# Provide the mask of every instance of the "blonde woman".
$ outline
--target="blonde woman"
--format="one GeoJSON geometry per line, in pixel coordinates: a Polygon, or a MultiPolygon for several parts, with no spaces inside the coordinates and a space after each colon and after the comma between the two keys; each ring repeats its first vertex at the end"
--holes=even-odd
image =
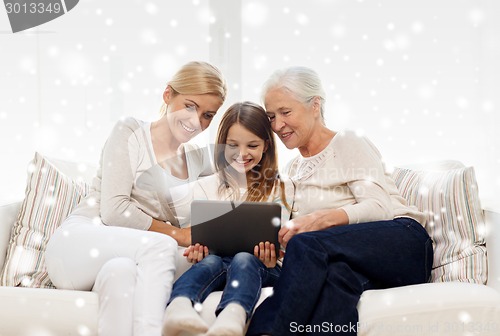
{"type": "Polygon", "coordinates": [[[204,151],[186,143],[208,127],[226,97],[226,84],[219,70],[206,62],[192,62],[183,66],[172,78],[164,91],[162,113],[159,119],[153,122],[146,122],[130,118],[119,121],[104,145],[98,170],[89,194],[63,223],[50,239],[45,255],[49,276],[57,288],[96,291],[99,295],[99,335],[161,335],[162,318],[171,290],[175,269],[175,258],[178,245],[190,246],[190,229],[181,229],[179,221],[185,214],[176,213],[172,206],[171,188],[193,181],[210,169],[209,159],[204,151]]]}

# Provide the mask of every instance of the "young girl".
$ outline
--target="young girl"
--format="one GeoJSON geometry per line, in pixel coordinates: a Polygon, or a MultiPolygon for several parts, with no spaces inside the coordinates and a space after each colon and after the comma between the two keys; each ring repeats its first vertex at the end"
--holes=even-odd
{"type": "MultiPolygon", "coordinates": [[[[253,254],[241,252],[232,257],[221,257],[214,255],[208,255],[208,247],[197,244],[186,249],[184,254],[194,265],[175,282],[164,320],[164,336],[178,335],[182,330],[209,335],[243,335],[246,323],[251,316],[260,295],[261,288],[273,285],[279,275],[281,268],[277,263],[277,258],[273,244],[261,242],[255,249],[253,254]],[[210,293],[224,288],[221,300],[216,310],[217,320],[209,329],[192,305],[203,302],[210,293]]],[[[215,151],[216,174],[198,181],[194,188],[194,197],[200,199],[239,200],[261,202],[285,200],[285,188],[278,175],[276,150],[275,143],[269,120],[263,108],[251,102],[233,104],[224,115],[219,126],[215,151]]],[[[287,219],[289,215],[287,203],[283,201],[282,219],[287,219]]]]}

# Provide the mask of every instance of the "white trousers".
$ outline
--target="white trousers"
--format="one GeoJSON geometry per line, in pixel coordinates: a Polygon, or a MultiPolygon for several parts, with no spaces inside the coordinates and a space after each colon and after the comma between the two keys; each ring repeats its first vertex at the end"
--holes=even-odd
{"type": "Polygon", "coordinates": [[[45,259],[49,276],[55,286],[60,289],[93,290],[99,294],[99,323],[98,328],[100,336],[135,335],[160,336],[164,311],[169,297],[174,279],[177,242],[169,236],[158,233],[93,223],[91,219],[83,216],[69,216],[52,236],[45,251],[45,259]]]}

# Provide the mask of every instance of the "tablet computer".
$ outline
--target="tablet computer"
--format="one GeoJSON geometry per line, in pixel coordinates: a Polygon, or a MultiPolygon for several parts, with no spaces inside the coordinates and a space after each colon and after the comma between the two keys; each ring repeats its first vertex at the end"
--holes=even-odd
{"type": "Polygon", "coordinates": [[[222,256],[232,256],[239,252],[247,252],[253,254],[254,246],[261,242],[268,241],[275,244],[276,255],[279,256],[278,232],[280,228],[281,214],[281,205],[269,202],[240,202],[205,200],[194,200],[191,205],[191,237],[193,245],[199,243],[209,248],[210,253],[222,256]]]}

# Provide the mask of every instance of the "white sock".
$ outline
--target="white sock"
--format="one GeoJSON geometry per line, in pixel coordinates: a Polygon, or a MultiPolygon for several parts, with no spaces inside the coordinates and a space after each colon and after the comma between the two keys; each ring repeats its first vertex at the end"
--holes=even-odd
{"type": "Polygon", "coordinates": [[[240,304],[234,303],[230,303],[221,311],[213,325],[210,328],[206,334],[208,336],[243,336],[246,324],[246,319],[247,315],[244,309],[240,304]]]}
{"type": "Polygon", "coordinates": [[[193,333],[203,333],[208,330],[208,326],[198,313],[194,308],[190,299],[183,297],[177,297],[170,303],[166,309],[163,321],[163,336],[177,336],[183,331],[187,331],[193,333]]]}

